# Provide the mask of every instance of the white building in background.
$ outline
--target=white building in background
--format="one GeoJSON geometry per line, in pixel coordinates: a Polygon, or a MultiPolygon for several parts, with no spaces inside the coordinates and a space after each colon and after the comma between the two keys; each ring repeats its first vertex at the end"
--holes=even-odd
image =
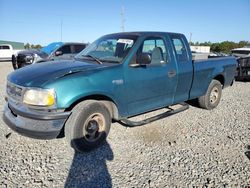
{"type": "Polygon", "coordinates": [[[192,52],[203,53],[210,53],[210,46],[190,46],[192,52]]]}

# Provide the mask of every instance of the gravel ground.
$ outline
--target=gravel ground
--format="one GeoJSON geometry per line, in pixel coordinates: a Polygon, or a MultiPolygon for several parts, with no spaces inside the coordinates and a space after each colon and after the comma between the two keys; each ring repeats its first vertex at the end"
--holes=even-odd
{"type": "MultiPolygon", "coordinates": [[[[220,104],[216,109],[209,111],[193,107],[188,110],[178,114],[149,124],[141,127],[127,128],[117,123],[113,124],[106,144],[94,151],[82,154],[74,153],[69,147],[65,138],[45,141],[26,138],[13,132],[0,120],[0,187],[125,187],[189,187],[193,186],[202,187],[250,187],[250,161],[245,153],[250,147],[250,82],[236,82],[233,87],[223,90],[223,96],[220,104]],[[5,135],[11,132],[12,133],[7,139],[5,135]]],[[[12,71],[11,62],[0,62],[0,110],[1,116],[4,102],[3,98],[5,91],[6,75],[12,71]]],[[[163,111],[159,110],[153,115],[163,111]]]]}

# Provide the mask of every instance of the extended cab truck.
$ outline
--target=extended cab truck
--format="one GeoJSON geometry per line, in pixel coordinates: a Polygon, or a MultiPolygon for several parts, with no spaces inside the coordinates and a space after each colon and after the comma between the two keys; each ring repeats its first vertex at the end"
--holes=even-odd
{"type": "Polygon", "coordinates": [[[35,49],[25,50],[21,51],[15,55],[12,56],[12,64],[14,69],[22,68],[22,67],[33,64],[38,63],[55,60],[68,60],[73,59],[75,55],[82,51],[82,50],[88,45],[84,43],[64,42],[53,42],[46,46],[38,50],[39,49],[35,49]]]}
{"type": "Polygon", "coordinates": [[[236,58],[230,57],[193,61],[188,43],[184,35],[175,33],[155,32],[131,32],[129,33],[120,33],[107,35],[97,40],[76,56],[74,61],[47,62],[26,67],[9,74],[7,84],[7,102],[2,117],[8,126],[19,133],[30,137],[48,139],[56,137],[63,132],[73,148],[79,151],[85,151],[95,148],[105,140],[109,132],[112,120],[129,122],[127,118],[192,99],[198,99],[200,106],[209,110],[215,108],[220,101],[222,89],[233,84],[236,65],[236,58]]]}

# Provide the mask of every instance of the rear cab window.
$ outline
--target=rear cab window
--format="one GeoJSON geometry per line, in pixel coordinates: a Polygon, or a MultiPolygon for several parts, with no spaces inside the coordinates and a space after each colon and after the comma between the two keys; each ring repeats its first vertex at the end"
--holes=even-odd
{"type": "Polygon", "coordinates": [[[87,45],[75,44],[77,45],[73,45],[73,50],[74,48],[73,52],[76,53],[80,53],[86,46],[87,45]]]}
{"type": "Polygon", "coordinates": [[[61,47],[56,51],[60,51],[64,54],[71,54],[71,49],[70,45],[65,45],[61,47]]]}
{"type": "Polygon", "coordinates": [[[180,36],[171,36],[171,40],[172,40],[175,52],[176,58],[178,62],[187,62],[188,60],[188,54],[187,49],[183,40],[180,36]]]}

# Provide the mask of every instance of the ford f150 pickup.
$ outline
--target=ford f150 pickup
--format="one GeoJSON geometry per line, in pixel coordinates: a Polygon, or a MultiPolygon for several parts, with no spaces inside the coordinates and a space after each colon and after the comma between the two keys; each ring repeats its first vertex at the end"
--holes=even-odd
{"type": "MultiPolygon", "coordinates": [[[[217,106],[221,97],[222,89],[233,84],[236,65],[236,61],[234,57],[217,58],[194,61],[187,40],[183,34],[160,32],[129,32],[112,34],[101,37],[76,56],[75,60],[69,61],[47,62],[26,67],[18,70],[10,74],[7,79],[7,91],[6,104],[4,109],[3,118],[8,126],[21,134],[35,138],[48,139],[55,138],[64,133],[71,146],[78,151],[87,151],[99,146],[106,138],[109,132],[112,121],[120,121],[134,127],[137,122],[131,122],[128,118],[134,116],[158,109],[168,107],[172,105],[182,103],[191,99],[198,99],[199,105],[203,108],[211,110],[217,106]]],[[[170,113],[175,111],[170,109],[170,113]]]]}

